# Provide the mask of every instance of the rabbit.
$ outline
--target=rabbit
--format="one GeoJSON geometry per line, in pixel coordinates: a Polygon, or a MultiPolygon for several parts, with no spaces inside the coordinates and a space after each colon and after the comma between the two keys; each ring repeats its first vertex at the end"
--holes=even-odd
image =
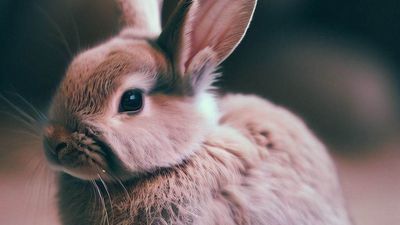
{"type": "Polygon", "coordinates": [[[312,133],[301,120],[285,109],[256,96],[237,94],[218,95],[213,84],[218,75],[217,68],[233,51],[243,38],[252,18],[257,0],[180,0],[166,27],[161,29],[160,14],[162,0],[119,0],[125,25],[117,36],[76,56],[70,65],[53,98],[48,114],[48,121],[43,130],[44,151],[48,162],[58,174],[58,203],[60,219],[63,225],[111,224],[116,225],[149,224],[165,224],[228,225],[233,224],[292,225],[346,225],[351,224],[342,195],[334,166],[324,146],[312,133]]]}

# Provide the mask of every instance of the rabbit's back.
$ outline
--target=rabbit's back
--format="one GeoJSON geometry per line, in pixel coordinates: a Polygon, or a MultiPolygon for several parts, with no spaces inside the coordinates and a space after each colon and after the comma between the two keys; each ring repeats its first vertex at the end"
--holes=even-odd
{"type": "Polygon", "coordinates": [[[342,194],[339,185],[335,168],[325,148],[300,119],[295,116],[287,110],[255,96],[237,95],[227,95],[220,100],[220,108],[222,112],[220,123],[225,126],[233,127],[250,140],[257,149],[258,155],[258,160],[252,155],[252,164],[243,175],[241,184],[232,189],[232,193],[237,193],[233,198],[241,202],[246,210],[251,224],[336,224],[341,225],[350,224],[342,198],[342,194]]]}

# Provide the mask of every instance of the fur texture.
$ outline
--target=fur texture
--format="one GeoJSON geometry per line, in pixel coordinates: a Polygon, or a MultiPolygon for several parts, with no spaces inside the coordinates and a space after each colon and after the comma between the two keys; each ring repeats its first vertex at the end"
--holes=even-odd
{"type": "Polygon", "coordinates": [[[70,66],[53,100],[49,113],[49,121],[44,133],[45,152],[49,161],[60,174],[59,207],[63,225],[110,224],[118,225],[139,224],[269,224],[304,224],[345,225],[349,223],[334,169],[324,147],[299,120],[285,110],[257,97],[234,95],[218,98],[212,94],[212,84],[217,75],[216,68],[236,47],[245,34],[256,4],[256,0],[182,0],[167,26],[158,38],[155,23],[147,22],[152,12],[158,14],[159,0],[140,1],[140,7],[137,0],[120,0],[124,18],[128,25],[119,35],[77,56],[70,66]],[[140,90],[143,96],[143,107],[138,112],[120,112],[121,97],[127,90],[140,90]]]}
{"type": "MultiPolygon", "coordinates": [[[[284,109],[253,96],[229,95],[220,100],[222,115],[219,126],[208,135],[201,149],[180,165],[157,171],[125,183],[128,193],[118,184],[109,185],[113,206],[107,201],[107,207],[110,224],[261,224],[276,225],[280,224],[291,225],[313,224],[340,225],[350,224],[344,206],[334,168],[323,145],[315,138],[300,120],[284,109]]],[[[99,224],[104,217],[101,205],[94,200],[96,194],[90,184],[63,174],[60,193],[65,224],[99,224]]]]}

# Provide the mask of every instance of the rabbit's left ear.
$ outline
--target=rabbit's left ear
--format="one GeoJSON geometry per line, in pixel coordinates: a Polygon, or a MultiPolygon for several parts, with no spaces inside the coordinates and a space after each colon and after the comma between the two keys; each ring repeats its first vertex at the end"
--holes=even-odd
{"type": "MultiPolygon", "coordinates": [[[[187,79],[187,76],[196,76],[189,78],[194,86],[204,78],[198,77],[209,71],[208,67],[215,67],[230,55],[240,42],[245,34],[253,15],[257,0],[181,0],[176,10],[159,37],[158,43],[171,58],[176,72],[187,79]]],[[[210,81],[210,78],[205,79],[210,81]]]]}
{"type": "Polygon", "coordinates": [[[123,15],[122,15],[125,25],[131,32],[134,35],[152,38],[153,37],[157,37],[161,32],[161,13],[163,0],[117,0],[121,8],[123,15]]]}

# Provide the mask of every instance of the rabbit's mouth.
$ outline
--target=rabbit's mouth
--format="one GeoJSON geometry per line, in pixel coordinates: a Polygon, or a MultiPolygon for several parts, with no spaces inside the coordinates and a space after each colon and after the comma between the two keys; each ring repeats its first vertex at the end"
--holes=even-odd
{"type": "Polygon", "coordinates": [[[104,173],[109,170],[109,168],[107,160],[109,151],[107,149],[107,145],[82,133],[74,132],[67,137],[55,146],[51,146],[50,140],[45,139],[45,148],[46,155],[51,164],[57,169],[79,178],[87,180],[99,179],[99,177],[104,176],[104,173]]]}

